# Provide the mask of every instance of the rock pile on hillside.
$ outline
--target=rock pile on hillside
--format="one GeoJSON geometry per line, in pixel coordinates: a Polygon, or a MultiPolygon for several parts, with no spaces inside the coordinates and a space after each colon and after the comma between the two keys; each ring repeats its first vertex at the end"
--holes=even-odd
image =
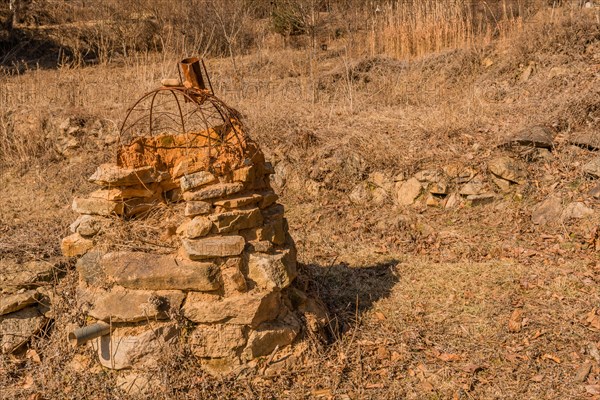
{"type": "Polygon", "coordinates": [[[205,140],[216,132],[198,134],[175,134],[138,138],[132,144],[120,146],[116,164],[101,164],[89,180],[101,188],[84,198],[74,198],[72,209],[81,215],[71,226],[73,233],[62,241],[62,250],[66,256],[78,256],[79,288],[79,303],[88,317],[112,324],[112,333],[94,341],[101,364],[108,368],[148,370],[156,367],[160,354],[177,343],[187,346],[209,371],[226,372],[292,343],[303,329],[304,322],[315,331],[325,322],[325,311],[319,303],[291,285],[297,275],[296,250],[288,229],[283,207],[269,184],[272,168],[256,145],[244,136],[235,148],[219,149],[207,147],[205,140]],[[151,209],[161,203],[179,211],[181,224],[170,232],[179,244],[178,249],[168,254],[157,254],[135,250],[135,243],[127,249],[112,249],[103,242],[103,230],[110,229],[110,219],[120,218],[126,223],[142,220],[151,209]]]}

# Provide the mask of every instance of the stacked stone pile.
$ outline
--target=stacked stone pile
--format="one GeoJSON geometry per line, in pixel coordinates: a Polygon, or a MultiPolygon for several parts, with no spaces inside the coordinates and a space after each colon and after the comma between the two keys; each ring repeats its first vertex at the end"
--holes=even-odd
{"type": "Polygon", "coordinates": [[[63,240],[61,249],[68,256],[81,256],[77,264],[79,275],[79,303],[88,317],[112,324],[112,333],[95,341],[100,361],[104,366],[115,369],[150,369],[155,367],[161,351],[178,342],[188,346],[210,371],[225,372],[291,344],[301,332],[305,321],[316,331],[325,321],[324,309],[298,289],[290,286],[297,275],[295,246],[289,234],[283,208],[269,183],[272,168],[256,145],[247,138],[242,139],[241,150],[219,151],[202,147],[182,149],[178,144],[185,140],[189,144],[189,135],[165,135],[138,139],[135,143],[120,148],[117,163],[101,165],[89,180],[101,187],[85,198],[74,198],[73,210],[81,214],[71,227],[74,233],[63,240]],[[175,231],[179,247],[170,254],[155,254],[137,251],[107,251],[101,240],[110,218],[141,219],[147,211],[160,203],[169,204],[181,211],[181,223],[175,231]],[[194,327],[184,334],[180,329],[182,319],[194,327]]]}

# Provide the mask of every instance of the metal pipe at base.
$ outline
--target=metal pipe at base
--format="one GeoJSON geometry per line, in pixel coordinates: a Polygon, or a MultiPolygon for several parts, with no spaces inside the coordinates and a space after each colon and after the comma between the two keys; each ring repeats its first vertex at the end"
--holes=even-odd
{"type": "Polygon", "coordinates": [[[104,322],[100,321],[96,323],[88,326],[79,328],[73,331],[68,334],[68,340],[70,344],[74,347],[84,344],[88,341],[96,338],[102,336],[106,335],[110,333],[110,325],[104,322]]]}

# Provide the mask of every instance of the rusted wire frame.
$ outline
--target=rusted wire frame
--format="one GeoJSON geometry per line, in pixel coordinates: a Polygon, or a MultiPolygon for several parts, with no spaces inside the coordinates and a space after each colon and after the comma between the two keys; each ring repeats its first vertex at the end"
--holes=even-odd
{"type": "MultiPolygon", "coordinates": [[[[141,96],[128,110],[120,129],[119,139],[118,143],[121,144],[124,132],[131,129],[145,118],[149,116],[149,134],[152,135],[155,100],[158,94],[163,91],[170,91],[173,95],[175,99],[179,113],[183,133],[186,134],[184,113],[176,93],[178,93],[183,96],[186,102],[191,102],[197,105],[197,109],[190,112],[185,116],[191,116],[198,111],[207,129],[211,128],[210,124],[206,117],[205,112],[199,106],[208,100],[226,125],[230,127],[236,139],[240,151],[240,155],[244,155],[244,144],[238,135],[238,128],[224,115],[224,111],[239,122],[240,120],[239,113],[235,110],[230,108],[217,98],[202,91],[190,89],[183,87],[160,87],[141,96]],[[145,100],[152,95],[152,97],[149,109],[148,108],[149,115],[144,115],[134,121],[126,128],[126,125],[133,111],[145,100]],[[203,97],[202,102],[198,101],[197,96],[203,97]]],[[[206,136],[208,142],[209,154],[212,147],[210,132],[206,136]]],[[[220,141],[221,147],[226,144],[224,136],[220,141]]],[[[176,119],[172,119],[174,123],[176,119]]],[[[197,135],[204,136],[199,133],[197,135]]]]}

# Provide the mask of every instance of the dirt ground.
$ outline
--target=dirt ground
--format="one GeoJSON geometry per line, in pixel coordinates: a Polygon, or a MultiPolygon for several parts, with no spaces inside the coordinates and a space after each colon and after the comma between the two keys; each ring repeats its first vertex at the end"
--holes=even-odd
{"type": "MultiPolygon", "coordinates": [[[[408,62],[382,57],[349,59],[333,45],[312,63],[301,49],[239,57],[237,68],[245,70],[244,83],[235,82],[230,59],[207,59],[218,96],[242,112],[254,138],[275,166],[275,181],[296,244],[306,285],[328,305],[330,318],[327,342],[308,337],[299,346],[306,356],[292,366],[276,358],[266,373],[248,370],[235,377],[215,378],[201,373],[194,358],[182,350],[165,358],[152,398],[219,398],[272,399],[577,399],[600,398],[600,259],[598,255],[599,200],[588,192],[599,182],[581,171],[584,165],[597,156],[597,149],[572,145],[574,134],[600,135],[600,27],[595,13],[588,13],[532,22],[517,36],[480,48],[451,50],[408,62]],[[397,184],[424,170],[441,169],[457,164],[473,171],[495,195],[493,202],[477,206],[464,200],[456,206],[427,205],[424,195],[408,206],[396,205],[397,184]],[[492,184],[488,163],[499,156],[510,156],[526,165],[527,181],[504,192],[492,184]],[[541,225],[533,222],[532,213],[550,195],[559,195],[564,207],[577,201],[593,212],[582,218],[560,218],[541,225]],[[505,137],[535,125],[544,125],[553,132],[553,145],[548,154],[529,148],[499,147],[505,137]],[[365,185],[372,197],[360,203],[349,196],[359,185],[365,185]]],[[[70,349],[64,339],[68,325],[83,319],[73,300],[76,279],[73,262],[60,256],[60,243],[75,215],[69,207],[73,197],[93,190],[86,179],[100,162],[113,158],[116,131],[127,106],[174,71],[173,60],[140,59],[129,65],[102,65],[77,69],[35,70],[3,79],[1,123],[14,128],[1,136],[0,192],[0,259],[14,261],[49,260],[60,266],[64,277],[54,282],[55,316],[52,326],[32,341],[28,353],[0,358],[1,399],[128,398],[112,385],[113,373],[91,364],[91,349],[70,349]],[[65,148],[62,120],[75,129],[76,146],[65,148]]]]}

